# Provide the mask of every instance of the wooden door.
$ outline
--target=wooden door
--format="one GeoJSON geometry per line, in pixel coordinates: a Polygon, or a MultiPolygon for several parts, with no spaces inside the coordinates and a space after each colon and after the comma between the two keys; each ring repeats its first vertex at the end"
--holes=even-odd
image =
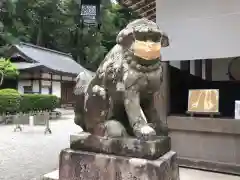
{"type": "Polygon", "coordinates": [[[75,82],[62,82],[61,85],[61,104],[64,105],[73,105],[75,101],[74,93],[73,93],[75,85],[75,82]]]}

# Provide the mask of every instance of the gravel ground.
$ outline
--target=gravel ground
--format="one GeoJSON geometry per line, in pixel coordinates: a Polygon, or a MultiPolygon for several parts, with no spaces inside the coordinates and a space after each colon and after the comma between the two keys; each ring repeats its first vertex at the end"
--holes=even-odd
{"type": "Polygon", "coordinates": [[[73,121],[73,115],[68,115],[60,120],[52,121],[50,125],[53,134],[49,135],[44,135],[44,126],[24,126],[23,132],[13,132],[14,126],[12,125],[0,125],[0,180],[38,180],[42,175],[58,168],[58,159],[61,149],[69,147],[69,135],[74,132],[78,132],[81,131],[81,128],[75,125],[73,121]]]}

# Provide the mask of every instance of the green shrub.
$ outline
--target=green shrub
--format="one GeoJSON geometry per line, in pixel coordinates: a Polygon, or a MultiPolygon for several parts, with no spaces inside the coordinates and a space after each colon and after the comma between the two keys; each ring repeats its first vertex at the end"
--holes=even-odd
{"type": "Polygon", "coordinates": [[[53,95],[49,95],[33,94],[26,94],[22,95],[22,96],[20,108],[20,111],[23,112],[43,111],[46,110],[51,111],[55,109],[58,105],[59,101],[57,97],[53,95]]]}
{"type": "Polygon", "coordinates": [[[19,111],[20,104],[21,100],[21,96],[17,90],[13,89],[4,89],[0,90],[0,114],[7,113],[9,113],[13,114],[19,111]]]}
{"type": "Polygon", "coordinates": [[[0,70],[4,75],[4,79],[5,77],[10,78],[15,78],[19,75],[19,71],[17,69],[11,62],[9,59],[6,59],[1,57],[0,60],[0,70]]]}
{"type": "Polygon", "coordinates": [[[13,89],[4,89],[0,90],[0,114],[6,114],[4,113],[14,114],[18,112],[25,112],[25,113],[37,111],[43,111],[48,110],[46,111],[51,111],[58,107],[59,103],[59,99],[56,96],[52,95],[32,94],[25,94],[21,95],[17,90],[13,89]]]}

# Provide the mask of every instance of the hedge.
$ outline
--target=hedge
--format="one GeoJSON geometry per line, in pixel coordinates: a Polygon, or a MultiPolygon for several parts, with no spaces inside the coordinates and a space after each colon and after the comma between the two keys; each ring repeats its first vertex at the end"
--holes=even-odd
{"type": "Polygon", "coordinates": [[[7,113],[11,113],[13,114],[19,111],[21,100],[22,98],[18,91],[17,91],[14,89],[3,89],[1,90],[0,91],[0,113],[2,114],[7,113]]]}
{"type": "Polygon", "coordinates": [[[52,95],[48,95],[34,94],[24,94],[23,96],[22,94],[21,104],[20,102],[20,107],[19,111],[22,112],[27,112],[40,111],[44,111],[46,110],[51,111],[58,107],[59,100],[56,96],[52,95]]]}
{"type": "Polygon", "coordinates": [[[56,96],[52,95],[31,94],[22,94],[24,95],[19,94],[19,92],[13,89],[3,89],[1,90],[0,91],[0,112],[1,114],[8,113],[15,114],[13,113],[22,112],[26,113],[30,112],[39,111],[44,111],[46,110],[51,111],[58,107],[59,101],[59,100],[56,96]]]}

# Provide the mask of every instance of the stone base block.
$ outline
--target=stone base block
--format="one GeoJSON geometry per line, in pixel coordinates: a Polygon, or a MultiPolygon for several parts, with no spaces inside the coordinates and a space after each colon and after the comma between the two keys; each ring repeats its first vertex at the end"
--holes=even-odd
{"type": "Polygon", "coordinates": [[[42,180],[59,180],[59,170],[56,170],[54,171],[44,175],[41,179],[42,180]]]}
{"type": "Polygon", "coordinates": [[[29,125],[29,115],[25,114],[21,115],[15,117],[13,122],[14,124],[25,125],[29,125]]]}
{"type": "Polygon", "coordinates": [[[44,126],[48,123],[46,122],[49,121],[49,113],[38,113],[40,114],[35,114],[37,115],[33,116],[33,121],[34,125],[39,126],[44,126]]]}
{"type": "Polygon", "coordinates": [[[81,151],[75,151],[70,149],[66,149],[61,152],[60,159],[59,180],[179,180],[179,170],[178,166],[176,162],[176,153],[171,151],[170,151],[156,160],[149,160],[137,158],[133,158],[120,156],[109,155],[97,153],[93,153],[81,151]]]}
{"type": "Polygon", "coordinates": [[[70,138],[70,148],[74,150],[86,151],[98,153],[111,154],[121,156],[133,157],[137,158],[141,158],[145,159],[154,160],[161,156],[170,151],[170,137],[164,136],[159,136],[153,137],[149,140],[146,140],[129,137],[119,138],[101,137],[93,135],[90,134],[85,132],[81,132],[81,133],[71,135],[70,138]]]}

